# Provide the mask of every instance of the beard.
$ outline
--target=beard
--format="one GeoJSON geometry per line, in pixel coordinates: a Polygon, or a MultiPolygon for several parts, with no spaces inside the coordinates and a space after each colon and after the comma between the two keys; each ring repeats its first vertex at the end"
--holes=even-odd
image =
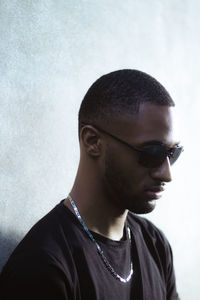
{"type": "Polygon", "coordinates": [[[124,210],[128,209],[130,211],[136,214],[146,214],[151,212],[155,207],[155,201],[148,201],[145,198],[144,193],[141,187],[139,180],[137,176],[137,172],[133,170],[133,175],[131,176],[126,173],[128,173],[122,162],[120,162],[120,159],[115,157],[108,148],[105,157],[105,165],[104,182],[106,189],[106,191],[109,197],[110,201],[112,201],[114,205],[119,207],[119,209],[124,210]]]}

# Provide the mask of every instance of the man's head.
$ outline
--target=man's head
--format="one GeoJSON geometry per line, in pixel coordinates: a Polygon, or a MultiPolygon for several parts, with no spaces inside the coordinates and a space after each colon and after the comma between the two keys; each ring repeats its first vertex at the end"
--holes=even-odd
{"type": "Polygon", "coordinates": [[[146,73],[137,70],[125,69],[123,70],[115,71],[101,77],[96,81],[92,85],[87,92],[82,102],[79,112],[79,132],[81,127],[82,122],[85,123],[103,122],[108,123],[112,122],[112,117],[120,116],[123,114],[137,114],[142,103],[150,103],[158,105],[171,106],[175,105],[169,94],[163,86],[155,79],[146,73]]]}
{"type": "Polygon", "coordinates": [[[181,152],[173,139],[172,132],[172,109],[174,103],[170,96],[163,86],[153,78],[145,73],[135,70],[120,70],[103,76],[96,81],[90,88],[86,94],[81,105],[79,113],[79,133],[81,145],[87,154],[89,159],[95,161],[95,167],[101,175],[100,180],[105,191],[109,196],[110,201],[123,209],[128,209],[136,213],[147,213],[153,210],[155,205],[153,200],[158,199],[165,183],[171,181],[170,164],[181,152]]]}

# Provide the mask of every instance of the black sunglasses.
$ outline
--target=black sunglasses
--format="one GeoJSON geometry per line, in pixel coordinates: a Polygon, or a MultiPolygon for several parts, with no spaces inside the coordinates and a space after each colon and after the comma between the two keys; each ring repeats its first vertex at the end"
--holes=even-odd
{"type": "Polygon", "coordinates": [[[148,145],[141,148],[135,147],[108,132],[100,128],[95,125],[82,123],[81,126],[90,125],[92,126],[103,133],[118,141],[119,142],[140,153],[139,158],[139,163],[143,166],[149,168],[154,168],[158,167],[163,164],[163,163],[168,156],[170,163],[172,166],[174,163],[178,158],[183,150],[183,146],[175,145],[176,146],[170,148],[165,145],[159,144],[161,145],[148,145]]]}

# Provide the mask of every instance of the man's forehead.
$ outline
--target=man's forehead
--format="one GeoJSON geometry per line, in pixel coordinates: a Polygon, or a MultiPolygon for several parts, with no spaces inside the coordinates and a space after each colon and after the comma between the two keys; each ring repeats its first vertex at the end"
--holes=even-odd
{"type": "Polygon", "coordinates": [[[157,105],[149,103],[144,103],[146,104],[141,104],[140,109],[138,114],[133,114],[129,113],[127,114],[123,114],[119,117],[113,118],[111,126],[115,134],[119,134],[130,141],[137,143],[156,141],[162,143],[176,143],[173,134],[173,113],[174,107],[165,106],[157,105]]]}

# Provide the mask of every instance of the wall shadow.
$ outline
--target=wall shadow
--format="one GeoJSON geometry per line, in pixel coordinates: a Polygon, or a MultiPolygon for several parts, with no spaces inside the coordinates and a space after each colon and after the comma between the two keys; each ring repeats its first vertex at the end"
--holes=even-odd
{"type": "Polygon", "coordinates": [[[22,235],[21,237],[16,234],[15,232],[11,232],[8,234],[4,234],[4,233],[0,231],[0,272],[7,261],[9,257],[18,244],[22,238],[22,235]]]}

